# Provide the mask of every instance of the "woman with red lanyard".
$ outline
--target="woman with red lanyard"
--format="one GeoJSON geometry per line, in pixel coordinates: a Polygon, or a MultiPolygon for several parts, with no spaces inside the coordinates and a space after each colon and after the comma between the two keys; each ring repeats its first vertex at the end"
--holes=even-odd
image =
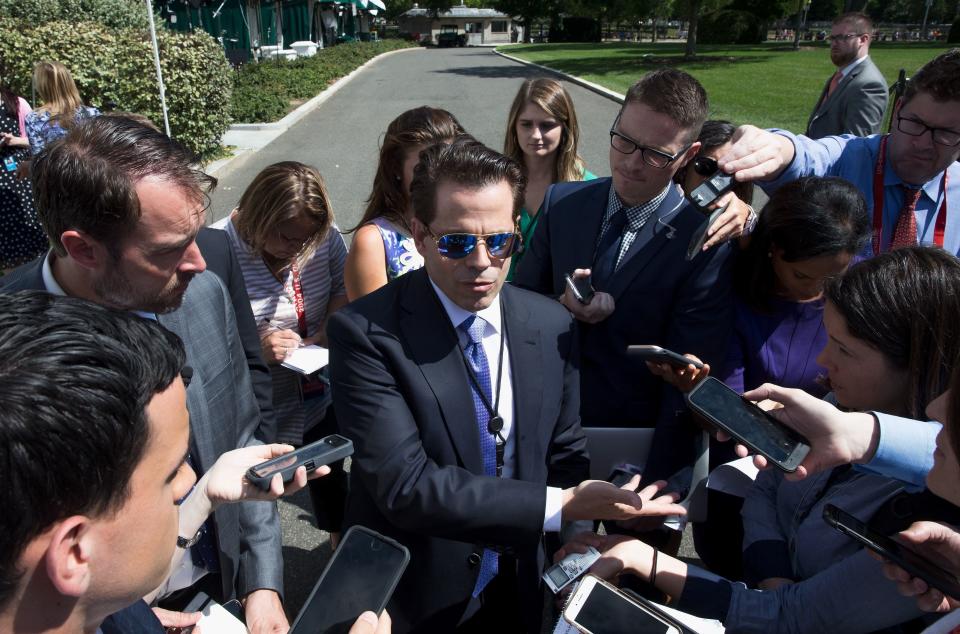
{"type": "MultiPolygon", "coordinates": [[[[301,346],[315,344],[326,347],[325,325],[328,316],[347,303],[343,272],[347,251],[345,244],[333,221],[333,213],[323,179],[316,169],[298,162],[288,161],[269,166],[258,174],[244,192],[236,210],[213,226],[225,231],[240,264],[253,313],[259,327],[263,357],[270,367],[273,380],[273,400],[278,422],[278,441],[300,446],[337,431],[328,383],[320,376],[306,377],[281,365],[287,355],[301,346]]],[[[311,482],[310,492],[319,528],[330,533],[332,546],[336,547],[342,522],[347,486],[342,462],[334,466],[330,476],[311,482]]]]}

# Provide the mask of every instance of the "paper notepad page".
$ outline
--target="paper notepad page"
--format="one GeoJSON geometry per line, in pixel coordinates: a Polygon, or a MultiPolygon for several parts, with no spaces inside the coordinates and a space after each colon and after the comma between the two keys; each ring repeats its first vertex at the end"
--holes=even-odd
{"type": "Polygon", "coordinates": [[[326,366],[329,362],[329,350],[323,347],[316,345],[308,345],[296,349],[287,356],[282,363],[283,367],[287,368],[306,375],[314,373],[326,366]]]}

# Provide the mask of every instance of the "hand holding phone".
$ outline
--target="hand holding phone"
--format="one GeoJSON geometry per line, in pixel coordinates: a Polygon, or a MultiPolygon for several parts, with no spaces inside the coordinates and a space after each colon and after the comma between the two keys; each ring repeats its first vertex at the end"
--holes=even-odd
{"type": "Polygon", "coordinates": [[[692,364],[698,370],[703,369],[704,365],[698,361],[669,350],[653,345],[630,345],[628,348],[628,355],[635,357],[641,360],[654,363],[666,363],[677,369],[683,369],[692,364]]]}
{"type": "Polygon", "coordinates": [[[355,525],[347,531],[290,630],[290,634],[347,634],[362,613],[370,611],[380,616],[386,606],[410,559],[409,551],[399,543],[364,527],[355,525]]]}
{"type": "Polygon", "coordinates": [[[824,507],[823,514],[824,520],[833,527],[856,540],[868,549],[897,565],[913,577],[921,579],[930,587],[939,590],[947,597],[960,599],[960,580],[955,573],[948,571],[935,562],[927,558],[905,544],[876,531],[855,517],[833,505],[829,504],[824,507]]]}
{"type": "Polygon", "coordinates": [[[304,466],[308,474],[320,467],[327,465],[352,455],[353,451],[353,443],[348,439],[337,434],[333,434],[298,449],[292,452],[255,465],[248,470],[246,476],[248,480],[263,490],[269,490],[271,481],[276,473],[280,473],[284,482],[288,483],[293,479],[296,471],[300,466],[304,466]]]}
{"type": "Polygon", "coordinates": [[[800,434],[777,420],[751,402],[735,392],[714,377],[707,377],[691,390],[685,397],[691,409],[753,451],[759,453],[785,472],[794,472],[810,451],[810,443],[800,434]]]}

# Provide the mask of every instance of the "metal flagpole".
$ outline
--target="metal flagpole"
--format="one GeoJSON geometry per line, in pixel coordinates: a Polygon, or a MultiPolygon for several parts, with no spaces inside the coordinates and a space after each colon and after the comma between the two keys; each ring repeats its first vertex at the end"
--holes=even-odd
{"type": "Polygon", "coordinates": [[[158,43],[151,0],[145,0],[148,15],[151,37],[153,53],[157,76],[158,81],[165,133],[169,138],[171,135],[166,102],[165,97],[165,88],[162,76],[162,72],[160,63],[158,43]]]}

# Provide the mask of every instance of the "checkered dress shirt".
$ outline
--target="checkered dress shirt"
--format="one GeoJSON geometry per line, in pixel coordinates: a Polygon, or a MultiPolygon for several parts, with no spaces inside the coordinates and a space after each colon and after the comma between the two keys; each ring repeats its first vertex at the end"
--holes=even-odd
{"type": "MultiPolygon", "coordinates": [[[[672,183],[666,186],[658,195],[646,202],[625,209],[627,221],[623,234],[617,259],[614,270],[618,269],[626,253],[645,224],[667,195],[672,183]]],[[[611,184],[608,202],[601,229],[595,248],[594,260],[597,256],[596,250],[610,226],[610,220],[614,214],[624,209],[623,204],[611,184]]]]}

